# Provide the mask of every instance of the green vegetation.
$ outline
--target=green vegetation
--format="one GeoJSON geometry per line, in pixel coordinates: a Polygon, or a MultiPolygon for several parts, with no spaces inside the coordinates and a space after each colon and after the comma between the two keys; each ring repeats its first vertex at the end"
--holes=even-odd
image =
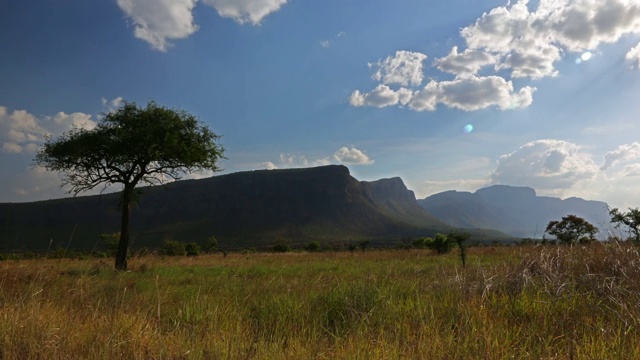
{"type": "Polygon", "coordinates": [[[48,138],[35,157],[35,164],[51,171],[64,173],[63,184],[70,186],[70,193],[76,194],[102,186],[121,184],[123,188],[121,196],[121,228],[114,268],[126,271],[129,246],[129,226],[131,206],[139,195],[137,186],[143,184],[154,185],[163,183],[168,179],[178,180],[184,172],[207,170],[218,171],[217,161],[223,157],[224,148],[215,142],[220,138],[189,113],[159,106],[151,100],[144,109],[139,107],[134,103],[128,102],[120,108],[106,114],[94,129],[89,130],[79,127],[61,135],[58,139],[48,138]]]}
{"type": "Polygon", "coordinates": [[[7,260],[0,263],[0,359],[124,358],[251,359],[361,359],[631,359],[640,357],[640,249],[629,242],[595,243],[577,246],[468,247],[465,269],[461,267],[456,254],[437,255],[431,250],[345,252],[233,253],[226,257],[211,255],[170,257],[148,256],[132,258],[129,272],[120,272],[98,259],[80,260],[59,259],[7,260]]]}
{"type": "Polygon", "coordinates": [[[629,208],[629,212],[622,212],[615,208],[610,210],[611,222],[615,224],[618,229],[623,225],[626,226],[633,235],[632,240],[638,245],[640,245],[640,209],[636,208],[629,208]]]}
{"type": "Polygon", "coordinates": [[[555,237],[559,241],[566,244],[587,243],[595,240],[595,235],[599,229],[584,219],[575,215],[567,215],[560,220],[562,221],[550,221],[547,226],[545,232],[555,237]]]}

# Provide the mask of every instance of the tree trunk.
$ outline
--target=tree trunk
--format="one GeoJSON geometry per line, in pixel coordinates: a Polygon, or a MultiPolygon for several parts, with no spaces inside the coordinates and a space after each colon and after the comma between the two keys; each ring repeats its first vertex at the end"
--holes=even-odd
{"type": "Polygon", "coordinates": [[[122,195],[122,205],[121,224],[120,239],[118,245],[118,249],[116,254],[115,265],[115,270],[126,271],[127,269],[127,259],[129,243],[129,228],[130,210],[133,194],[133,186],[125,185],[122,195]]]}

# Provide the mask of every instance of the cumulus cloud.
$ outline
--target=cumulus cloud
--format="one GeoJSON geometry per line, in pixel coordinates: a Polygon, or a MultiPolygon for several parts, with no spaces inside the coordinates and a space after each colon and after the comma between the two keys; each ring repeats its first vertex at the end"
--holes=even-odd
{"type": "Polygon", "coordinates": [[[386,85],[380,84],[375,89],[368,93],[362,93],[358,90],[355,90],[352,94],[349,101],[352,106],[360,107],[361,106],[371,106],[380,108],[398,104],[406,105],[412,97],[412,91],[405,88],[400,88],[399,90],[395,91],[386,85]]]}
{"type": "Polygon", "coordinates": [[[9,153],[35,152],[37,148],[43,141],[46,134],[59,135],[66,131],[79,127],[89,129],[93,128],[96,124],[92,119],[91,115],[80,113],[67,114],[62,111],[52,116],[46,116],[38,118],[24,110],[16,110],[9,112],[7,108],[0,106],[0,135],[1,151],[9,153]]]}
{"type": "Polygon", "coordinates": [[[626,55],[625,57],[626,61],[630,63],[632,68],[635,69],[640,69],[640,42],[636,47],[632,48],[626,55]]]}
{"type": "Polygon", "coordinates": [[[377,67],[376,71],[372,76],[373,79],[387,85],[392,84],[398,84],[403,86],[414,85],[421,85],[423,78],[423,62],[428,56],[419,52],[403,51],[397,51],[394,57],[390,56],[385,59],[374,64],[369,63],[369,67],[377,67]]]}
{"type": "Polygon", "coordinates": [[[589,154],[584,153],[578,145],[560,140],[537,140],[524,145],[514,152],[501,156],[498,160],[498,166],[491,176],[492,183],[519,186],[528,186],[538,189],[554,189],[558,190],[570,188],[580,181],[594,177],[599,169],[589,154]]]}
{"type": "Polygon", "coordinates": [[[270,161],[266,162],[261,163],[261,165],[264,169],[269,170],[271,170],[278,169],[277,165],[270,161]]]}
{"type": "Polygon", "coordinates": [[[339,149],[331,156],[321,157],[314,160],[309,160],[306,155],[286,153],[281,153],[279,156],[279,161],[275,163],[271,161],[264,162],[260,164],[261,168],[272,170],[270,169],[288,168],[311,167],[327,165],[338,163],[338,164],[355,165],[369,165],[374,163],[374,160],[369,158],[369,156],[363,151],[352,146],[350,147],[343,147],[339,149]]]}
{"type": "MultiPolygon", "coordinates": [[[[435,110],[438,103],[468,111],[472,111],[494,106],[502,110],[526,107],[531,104],[534,87],[526,86],[515,92],[509,78],[538,79],[557,76],[559,72],[555,65],[569,53],[585,52],[580,57],[587,62],[591,51],[603,44],[617,42],[625,35],[640,35],[640,3],[636,0],[543,0],[534,3],[527,0],[518,0],[496,8],[484,14],[471,24],[461,29],[460,34],[466,45],[464,51],[454,46],[449,54],[434,61],[433,67],[441,71],[455,75],[454,81],[431,82],[422,89],[411,89],[423,81],[422,63],[426,55],[418,53],[398,51],[395,55],[368,66],[378,68],[372,77],[382,85],[398,84],[413,95],[408,108],[419,111],[435,110]],[[480,77],[476,74],[491,65],[495,75],[480,77]]],[[[364,93],[357,90],[352,94],[351,105],[381,107],[406,104],[396,101],[395,90],[378,86],[372,92],[364,93]]],[[[627,53],[626,59],[636,68],[640,68],[640,44],[627,53]]]]}
{"type": "Polygon", "coordinates": [[[260,24],[263,19],[270,14],[279,10],[282,6],[286,4],[288,0],[203,0],[205,4],[214,7],[220,16],[231,18],[240,24],[249,23],[256,25],[260,24]]]}
{"type": "Polygon", "coordinates": [[[611,167],[617,163],[632,160],[640,160],[640,142],[633,142],[635,143],[621,145],[615,150],[607,152],[604,156],[604,162],[601,168],[603,171],[611,167]]]}
{"type": "Polygon", "coordinates": [[[623,35],[640,33],[640,4],[635,0],[542,0],[534,11],[529,11],[529,0],[519,0],[514,4],[496,8],[484,14],[473,24],[461,30],[461,35],[470,49],[480,49],[504,57],[500,68],[512,69],[512,76],[538,78],[546,76],[554,76],[558,73],[553,64],[562,58],[564,52],[580,52],[597,48],[600,44],[617,42],[623,35]]]}
{"type": "Polygon", "coordinates": [[[455,179],[457,180],[435,181],[424,181],[420,193],[421,198],[438,193],[451,190],[472,192],[478,189],[486,186],[490,184],[489,179],[455,179]]]}
{"type": "Polygon", "coordinates": [[[459,76],[472,75],[476,74],[481,69],[486,66],[496,64],[497,60],[495,56],[483,51],[466,49],[461,53],[458,52],[458,47],[453,47],[449,55],[435,60],[434,65],[441,71],[451,73],[459,76]]]}
{"type": "Polygon", "coordinates": [[[148,42],[155,49],[161,51],[166,51],[171,45],[170,40],[186,38],[198,30],[198,26],[194,22],[192,10],[196,6],[197,0],[117,0],[117,4],[132,22],[135,28],[134,33],[135,37],[148,42]]]}
{"type": "Polygon", "coordinates": [[[503,110],[528,107],[533,102],[533,93],[537,89],[530,87],[524,87],[515,93],[512,82],[497,76],[481,77],[472,76],[465,78],[440,82],[432,81],[421,90],[414,93],[409,104],[410,108],[417,111],[434,111],[439,102],[449,107],[456,108],[467,111],[473,111],[495,106],[503,110]]]}
{"type": "Polygon", "coordinates": [[[374,163],[374,160],[370,159],[364,152],[354,147],[349,148],[347,147],[343,147],[334,153],[333,158],[340,163],[344,164],[353,165],[369,165],[374,163]]]}
{"type": "MultiPolygon", "coordinates": [[[[199,29],[198,25],[194,21],[193,11],[199,0],[117,0],[117,4],[134,26],[134,36],[150,44],[153,49],[165,52],[172,46],[171,40],[177,40],[189,37],[199,29]]],[[[203,3],[215,9],[219,16],[230,18],[241,24],[248,23],[258,26],[265,17],[281,8],[288,0],[203,0],[203,3]]]]}

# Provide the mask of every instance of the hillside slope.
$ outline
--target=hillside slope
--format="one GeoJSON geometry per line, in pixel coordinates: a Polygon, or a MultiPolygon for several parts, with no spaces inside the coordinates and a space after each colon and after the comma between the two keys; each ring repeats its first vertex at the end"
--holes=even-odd
{"type": "Polygon", "coordinates": [[[604,239],[610,226],[607,204],[599,201],[590,201],[578,198],[571,198],[563,200],[558,198],[537,196],[533,189],[526,187],[517,187],[501,185],[497,185],[477,190],[475,193],[466,192],[448,191],[433,195],[418,201],[420,205],[435,217],[451,226],[470,229],[483,228],[491,228],[520,238],[541,238],[549,221],[559,220],[564,216],[572,214],[582,217],[596,226],[601,230],[599,237],[604,239]]]}
{"type": "MultiPolygon", "coordinates": [[[[169,237],[177,240],[200,242],[211,236],[217,236],[222,247],[233,248],[267,246],[279,238],[295,242],[320,241],[346,241],[364,239],[383,241],[395,241],[404,237],[425,236],[450,230],[449,226],[432,216],[419,206],[414,195],[399,178],[386,179],[370,182],[361,182],[351,177],[345,166],[325,166],[316,168],[241,172],[204,179],[181,181],[162,186],[147,188],[132,212],[132,233],[134,246],[156,246],[169,237]]],[[[51,245],[89,249],[95,246],[98,234],[119,231],[118,193],[29,203],[0,204],[0,247],[7,249],[22,249],[43,250],[51,245]]],[[[489,236],[505,237],[501,234],[489,232],[489,236]]]]}

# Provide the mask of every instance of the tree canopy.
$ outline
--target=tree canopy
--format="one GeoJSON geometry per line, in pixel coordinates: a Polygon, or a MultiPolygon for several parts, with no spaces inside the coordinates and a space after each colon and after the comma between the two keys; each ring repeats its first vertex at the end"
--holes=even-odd
{"type": "Polygon", "coordinates": [[[50,170],[63,173],[63,186],[69,186],[69,192],[75,195],[101,186],[105,188],[114,184],[122,184],[122,217],[120,238],[116,260],[116,268],[125,271],[129,237],[129,213],[136,186],[142,184],[153,185],[180,179],[184,173],[206,170],[219,171],[218,161],[223,159],[224,148],[218,144],[219,136],[210,130],[192,115],[184,111],[161,107],[151,100],[144,109],[131,102],[127,102],[121,107],[105,115],[92,130],[77,128],[61,135],[58,139],[48,138],[35,156],[35,164],[50,170]]]}
{"type": "Polygon", "coordinates": [[[595,235],[599,229],[584,219],[575,215],[567,215],[560,220],[562,221],[550,221],[547,226],[545,232],[556,237],[556,239],[564,243],[570,244],[593,241],[595,239],[595,235]]]}
{"type": "Polygon", "coordinates": [[[629,208],[629,212],[624,212],[620,211],[616,208],[609,211],[611,217],[611,221],[616,224],[617,229],[623,225],[627,226],[630,232],[633,233],[633,240],[636,244],[640,244],[640,209],[636,208],[629,208]]]}

